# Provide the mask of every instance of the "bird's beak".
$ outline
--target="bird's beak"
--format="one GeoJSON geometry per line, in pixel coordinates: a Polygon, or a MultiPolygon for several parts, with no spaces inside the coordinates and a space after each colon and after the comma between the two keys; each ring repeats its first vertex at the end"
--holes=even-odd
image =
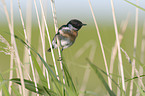
{"type": "Polygon", "coordinates": [[[88,24],[82,24],[82,26],[86,26],[88,24]]]}

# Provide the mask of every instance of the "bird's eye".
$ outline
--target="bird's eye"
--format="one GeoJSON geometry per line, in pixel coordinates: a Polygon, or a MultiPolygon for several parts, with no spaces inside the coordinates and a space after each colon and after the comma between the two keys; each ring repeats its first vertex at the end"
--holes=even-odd
{"type": "Polygon", "coordinates": [[[78,23],[77,25],[79,25],[78,23]]]}
{"type": "Polygon", "coordinates": [[[77,24],[77,26],[80,26],[80,24],[77,24]]]}

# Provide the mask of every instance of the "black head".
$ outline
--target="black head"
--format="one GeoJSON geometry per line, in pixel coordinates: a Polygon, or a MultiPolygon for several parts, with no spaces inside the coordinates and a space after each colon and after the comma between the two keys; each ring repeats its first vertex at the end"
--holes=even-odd
{"type": "Polygon", "coordinates": [[[88,24],[84,24],[80,21],[76,19],[74,19],[70,20],[67,24],[68,26],[70,24],[75,28],[79,30],[81,27],[86,25],[88,24]]]}

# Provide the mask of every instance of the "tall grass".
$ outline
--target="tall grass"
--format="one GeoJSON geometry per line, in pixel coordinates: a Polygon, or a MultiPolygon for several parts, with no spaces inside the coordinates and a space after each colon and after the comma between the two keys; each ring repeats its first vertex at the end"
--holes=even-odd
{"type": "MultiPolygon", "coordinates": [[[[136,53],[137,41],[138,25],[138,8],[136,8],[136,13],[135,24],[135,28],[134,41],[134,49],[133,56],[136,57],[136,53]]],[[[133,59],[132,66],[132,73],[131,71],[132,75],[132,79],[134,76],[135,63],[135,59],[133,59]]],[[[133,80],[131,81],[130,90],[130,95],[128,96],[132,96],[133,92],[133,80]]],[[[136,0],[137,5],[138,4],[138,0],[136,0]]]]}
{"type": "MultiPolygon", "coordinates": [[[[40,32],[41,41],[42,43],[43,57],[46,62],[46,58],[45,47],[45,35],[44,37],[45,34],[42,30],[39,18],[38,11],[36,3],[36,1],[34,0],[34,3],[37,17],[38,24],[40,32]]],[[[43,67],[43,73],[45,76],[45,72],[46,70],[48,84],[48,88],[50,89],[49,79],[48,72],[44,66],[43,67]]],[[[44,27],[44,21],[42,16],[42,27],[44,27]]]]}
{"type": "Polygon", "coordinates": [[[46,18],[44,12],[43,6],[41,0],[40,0],[40,4],[42,13],[42,18],[43,16],[45,26],[47,33],[48,38],[50,46],[50,47],[52,50],[53,51],[51,51],[54,65],[56,74],[59,81],[59,79],[58,72],[56,64],[56,62],[53,50],[52,47],[52,45],[49,32],[48,29],[46,21],[46,18]]]}
{"type": "Polygon", "coordinates": [[[4,7],[4,11],[7,18],[9,28],[11,35],[12,40],[11,38],[12,42],[12,46],[13,46],[15,51],[16,61],[18,63],[16,63],[18,67],[19,73],[18,75],[17,73],[18,77],[20,77],[21,82],[22,86],[22,93],[20,88],[19,87],[20,91],[20,93],[21,93],[25,96],[25,88],[24,81],[22,73],[22,69],[20,63],[21,65],[20,59],[17,48],[16,43],[14,36],[14,31],[12,27],[13,27],[11,24],[8,12],[6,5],[4,0],[2,0],[2,1],[4,7]]]}
{"type": "MultiPolygon", "coordinates": [[[[53,15],[53,19],[55,28],[55,32],[57,35],[58,31],[58,27],[56,13],[55,4],[53,0],[51,0],[51,7],[53,15]]],[[[60,50],[60,46],[59,48],[60,44],[60,43],[57,37],[57,42],[58,50],[59,58],[61,59],[62,58],[62,54],[60,50]]],[[[63,74],[63,82],[65,85],[64,73],[63,69],[63,65],[61,64],[63,64],[62,60],[58,61],[60,62],[60,66],[63,74]]]]}
{"type": "MultiPolygon", "coordinates": [[[[11,10],[11,21],[12,31],[14,27],[14,26],[13,22],[14,24],[13,19],[13,4],[12,0],[11,1],[11,8],[10,6],[11,10]]],[[[13,61],[14,63],[14,54],[11,50],[11,54],[10,65],[10,69],[12,69],[14,65],[13,61]]],[[[9,92],[11,96],[11,92],[13,92],[11,90],[12,82],[9,82],[9,92]]],[[[11,79],[13,76],[13,70],[11,70],[10,73],[9,79],[11,79]]],[[[12,36],[11,37],[11,45],[13,45],[12,36]]]]}
{"type": "Polygon", "coordinates": [[[120,45],[119,41],[118,32],[116,20],[114,7],[113,0],[111,0],[111,4],[112,10],[113,19],[115,31],[116,39],[118,51],[118,56],[120,67],[120,71],[122,72],[120,72],[122,80],[122,86],[124,91],[126,91],[125,85],[124,74],[123,67],[122,58],[120,50],[120,45]]]}
{"type": "MultiPolygon", "coordinates": [[[[28,38],[25,26],[24,21],[22,14],[20,3],[20,1],[18,0],[19,11],[21,19],[22,26],[24,31],[25,38],[25,42],[27,43],[27,45],[31,46],[30,45],[28,42],[29,42],[28,39],[28,38]]],[[[35,84],[36,89],[36,93],[38,91],[37,87],[36,76],[35,75],[33,63],[30,51],[30,50],[29,46],[27,49],[30,63],[32,70],[33,79],[35,84]]],[[[37,96],[39,96],[38,94],[37,96]]]]}
{"type": "MultiPolygon", "coordinates": [[[[145,64],[144,63],[144,58],[145,54],[144,56],[145,48],[145,38],[142,39],[141,48],[141,55],[140,59],[141,63],[145,64]]],[[[143,67],[141,65],[139,68],[139,74],[142,75],[144,71],[143,72],[143,67]]],[[[145,22],[144,22],[142,35],[144,38],[145,34],[145,22]]],[[[137,91],[136,96],[139,96],[140,94],[139,89],[137,89],[137,91]]],[[[141,86],[141,84],[139,80],[138,79],[138,84],[140,88],[141,86]]],[[[141,79],[143,79],[142,77],[141,79]]]]}
{"type": "MultiPolygon", "coordinates": [[[[89,2],[89,3],[91,10],[93,18],[97,32],[100,43],[102,53],[104,61],[104,62],[106,69],[107,75],[109,75],[108,66],[105,54],[102,41],[101,38],[98,26],[96,20],[92,7],[90,0],[88,0],[89,2]]],[[[112,90],[111,81],[109,77],[108,78],[108,83],[111,90],[112,90]]]]}
{"type": "MultiPolygon", "coordinates": [[[[117,43],[115,40],[114,48],[113,46],[111,54],[110,67],[110,71],[109,69],[110,73],[111,75],[113,73],[113,67],[114,69],[113,65],[114,67],[115,58],[117,54],[117,43]]],[[[129,18],[129,14],[125,21],[122,21],[120,28],[121,30],[120,29],[119,39],[120,45],[123,39],[123,36],[126,30],[128,24],[129,18]]],[[[120,73],[120,72],[119,71],[119,73],[120,73]]],[[[111,77],[112,77],[113,76],[111,76],[111,77]]],[[[118,78],[118,80],[119,80],[119,79],[118,78]]],[[[112,86],[112,83],[111,84],[112,86]]]]}
{"type": "MultiPolygon", "coordinates": [[[[11,0],[10,5],[10,15],[4,0],[2,0],[3,10],[5,14],[9,30],[9,32],[0,32],[0,48],[0,52],[2,52],[6,55],[10,55],[10,66],[9,70],[4,73],[0,73],[0,96],[30,96],[34,95],[41,96],[41,95],[48,96],[98,96],[99,92],[98,94],[93,88],[92,91],[89,87],[91,84],[97,87],[96,88],[105,86],[101,89],[100,93],[104,95],[117,96],[136,96],[145,95],[144,88],[144,71],[143,73],[144,66],[145,38],[144,40],[145,30],[145,25],[144,23],[142,36],[141,41],[136,41],[138,40],[139,32],[138,10],[145,10],[137,4],[134,4],[126,0],[127,4],[132,4],[136,9],[136,13],[134,34],[134,40],[133,55],[130,55],[127,49],[123,46],[126,35],[129,28],[130,15],[127,16],[125,21],[122,21],[119,32],[117,26],[117,19],[115,15],[115,10],[113,0],[109,0],[111,1],[110,7],[112,8],[113,25],[111,26],[114,27],[113,33],[109,36],[115,36],[114,43],[112,47],[112,52],[106,47],[103,36],[98,25],[98,21],[95,17],[95,13],[90,0],[88,0],[88,4],[91,10],[91,15],[92,15],[96,30],[92,30],[91,28],[87,28],[98,34],[95,36],[95,40],[90,40],[82,44],[81,48],[77,48],[75,55],[71,58],[64,57],[66,53],[62,54],[59,46],[57,52],[54,52],[52,48],[52,44],[51,42],[52,38],[51,34],[55,34],[58,32],[58,25],[56,13],[56,8],[54,0],[49,1],[52,6],[49,7],[45,1],[39,0],[38,1],[35,0],[27,5],[26,23],[25,22],[25,16],[21,8],[22,8],[19,0],[17,2],[17,4],[20,20],[24,34],[24,38],[22,38],[14,32],[15,26],[17,27],[17,24],[14,23],[14,15],[13,11],[14,6],[13,4],[14,0],[11,0]],[[32,33],[33,27],[32,16],[35,16],[38,26],[41,42],[38,46],[38,50],[35,49],[31,43],[32,37],[33,37],[32,33]],[[73,66],[69,65],[72,59],[74,63],[76,58],[82,58],[87,61],[78,61],[81,62],[86,62],[86,65],[79,63],[74,64],[79,66],[79,72],[77,75],[81,74],[78,81],[74,76],[75,72],[71,70],[73,70],[73,66]],[[46,8],[51,8],[52,10],[52,14],[48,13],[50,16],[51,14],[54,24],[54,29],[48,24],[46,16],[46,8]],[[141,55],[140,60],[137,56],[137,43],[141,42],[141,55]],[[46,47],[48,44],[52,50],[52,53],[46,53],[46,47]],[[4,74],[9,75],[9,79],[5,79],[4,74]],[[18,43],[24,44],[22,45],[26,47],[23,49],[18,43]],[[126,68],[126,66],[132,66],[132,70],[130,73],[131,68],[126,68]],[[10,36],[12,38],[10,40],[4,35],[10,36]],[[100,65],[105,65],[105,69],[101,68],[100,65]],[[55,59],[62,58],[62,60],[58,61],[55,59]],[[32,8],[34,3],[34,15],[32,8]],[[25,52],[23,53],[17,49],[20,49],[25,52]],[[110,65],[106,62],[110,60],[110,65]],[[99,44],[95,43],[98,39],[99,44]],[[87,53],[87,57],[83,55],[87,53]],[[102,62],[102,64],[98,64],[98,62],[102,62]],[[19,55],[24,55],[23,58],[19,55]],[[98,76],[97,81],[95,76],[98,76]],[[53,29],[53,33],[50,30],[53,29]],[[44,39],[46,35],[47,39],[44,39]],[[100,53],[97,58],[98,53],[100,53]],[[118,55],[118,58],[115,57],[118,55]],[[102,86],[100,84],[101,81],[102,86]],[[17,84],[21,86],[17,86],[17,84]],[[42,69],[41,64],[43,67],[42,69]],[[60,66],[57,65],[60,64],[60,66]]],[[[57,39],[58,47],[60,42],[57,39]]],[[[75,65],[75,71],[77,72],[76,67],[75,65]]],[[[102,27],[105,29],[105,25],[102,27]]],[[[79,46],[78,44],[73,46],[79,46]]],[[[37,40],[37,38],[34,39],[37,40]]]]}

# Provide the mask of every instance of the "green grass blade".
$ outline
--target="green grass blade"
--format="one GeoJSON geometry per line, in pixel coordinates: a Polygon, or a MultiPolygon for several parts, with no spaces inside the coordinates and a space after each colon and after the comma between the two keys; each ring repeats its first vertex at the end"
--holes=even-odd
{"type": "Polygon", "coordinates": [[[60,94],[62,94],[61,89],[62,83],[59,81],[58,80],[55,74],[50,67],[44,60],[40,55],[40,54],[36,52],[36,53],[40,59],[41,61],[44,65],[48,71],[52,79],[52,80],[54,83],[56,87],[60,94]]]}
{"type": "MultiPolygon", "coordinates": [[[[43,63],[47,69],[51,77],[52,77],[53,81],[54,82],[55,86],[59,92],[62,96],[65,96],[65,94],[63,94],[63,92],[61,90],[64,86],[67,90],[68,93],[69,93],[69,96],[77,96],[76,92],[74,92],[74,90],[72,89],[72,87],[64,85],[62,82],[58,81],[58,79],[56,78],[56,76],[48,64],[44,61],[44,59],[40,56],[41,55],[36,52],[37,55],[39,56],[40,59],[43,63]],[[62,94],[63,94],[63,95],[62,94]]],[[[70,84],[72,83],[72,79],[70,79],[71,78],[68,72],[68,71],[66,73],[70,81],[71,80],[70,82],[71,82],[70,84]]],[[[66,71],[67,69],[66,68],[64,69],[66,71]]],[[[75,85],[72,84],[73,86],[75,85]]],[[[64,67],[64,66],[63,66],[64,67]]],[[[73,87],[74,88],[74,87],[73,87]]]]}
{"type": "MultiPolygon", "coordinates": [[[[38,92],[36,92],[36,88],[34,82],[24,79],[25,87],[27,89],[33,92],[43,95],[46,94],[46,93],[42,86],[41,86],[37,84],[37,86],[38,92]]],[[[18,78],[14,78],[9,80],[11,81],[20,85],[21,85],[20,79],[18,78]]]]}
{"type": "Polygon", "coordinates": [[[99,71],[97,67],[98,66],[96,66],[90,62],[89,63],[90,65],[95,72],[96,74],[102,82],[104,86],[108,92],[110,96],[117,96],[115,94],[109,87],[101,73],[99,71]]]}
{"type": "MultiPolygon", "coordinates": [[[[77,96],[76,90],[73,83],[71,77],[68,72],[66,68],[64,66],[65,70],[65,71],[67,78],[70,78],[68,79],[72,81],[70,81],[69,82],[69,86],[65,85],[60,81],[57,79],[57,77],[51,68],[51,66],[47,64],[43,58],[42,58],[40,54],[31,47],[25,43],[26,42],[17,36],[15,34],[14,37],[20,41],[29,48],[30,48],[32,53],[32,50],[35,54],[36,53],[39,58],[44,65],[48,71],[52,81],[54,84],[57,90],[57,93],[61,94],[61,96],[62,96],[62,91],[60,90],[64,87],[61,86],[64,86],[67,90],[66,89],[67,92],[66,93],[70,95],[68,96],[77,96]],[[71,86],[73,87],[70,87],[71,86]]],[[[64,93],[63,95],[65,95],[64,93]]]]}
{"type": "Polygon", "coordinates": [[[10,96],[10,95],[7,88],[5,84],[5,80],[4,82],[2,75],[0,73],[0,90],[2,88],[3,93],[4,91],[5,96],[10,96]]]}
{"type": "Polygon", "coordinates": [[[14,91],[15,96],[20,96],[22,95],[18,92],[19,91],[14,88],[16,87],[11,86],[13,93],[14,91]]]}
{"type": "Polygon", "coordinates": [[[38,52],[33,49],[33,48],[26,44],[26,42],[17,36],[15,34],[14,37],[20,41],[29,48],[32,49],[29,51],[33,52],[32,51],[36,54],[37,54],[37,55],[46,68],[47,69],[49,74],[51,77],[51,78],[55,85],[59,93],[62,94],[61,89],[63,87],[60,87],[64,84],[62,83],[59,81],[58,81],[57,77],[51,68],[45,61],[38,52]]]}
{"type": "Polygon", "coordinates": [[[127,0],[123,0],[130,4],[144,11],[145,11],[145,9],[129,1],[127,0]]]}
{"type": "MultiPolygon", "coordinates": [[[[137,76],[130,79],[128,79],[124,82],[127,82],[138,78],[137,76]]],[[[140,75],[139,77],[144,77],[145,75],[140,75]]]]}
{"type": "Polygon", "coordinates": [[[94,92],[90,91],[85,91],[84,94],[87,95],[87,94],[93,96],[98,96],[98,94],[94,92]]]}
{"type": "Polygon", "coordinates": [[[145,96],[145,91],[139,87],[139,85],[134,81],[133,81],[135,85],[136,85],[139,90],[140,94],[142,94],[142,96],[145,96]]]}
{"type": "Polygon", "coordinates": [[[47,84],[48,85],[46,78],[45,78],[41,69],[36,59],[32,53],[31,51],[31,56],[33,61],[34,67],[35,67],[37,71],[41,82],[43,86],[46,86],[44,87],[48,88],[47,84]]]}
{"type": "Polygon", "coordinates": [[[132,57],[136,60],[137,64],[139,64],[145,71],[145,64],[143,64],[140,60],[135,57],[132,57]]]}
{"type": "MultiPolygon", "coordinates": [[[[125,94],[125,93],[121,87],[116,83],[114,79],[113,79],[109,76],[112,81],[120,90],[121,91],[125,94]]],[[[107,73],[100,68],[96,66],[95,66],[97,69],[107,76],[108,76],[107,73]]],[[[88,59],[86,60],[90,63],[89,64],[91,63],[92,64],[88,59]]],[[[121,78],[121,76],[117,76],[120,78],[121,78]]]]}
{"type": "Polygon", "coordinates": [[[76,96],[78,95],[75,87],[72,79],[67,68],[66,64],[64,62],[63,64],[63,68],[66,79],[68,87],[70,87],[73,91],[75,95],[76,96]]]}
{"type": "MultiPolygon", "coordinates": [[[[43,95],[47,95],[45,94],[52,96],[58,96],[58,94],[57,94],[53,91],[52,90],[45,87],[41,85],[37,84],[37,86],[38,92],[36,92],[36,88],[34,82],[33,82],[29,80],[24,79],[25,87],[27,89],[33,92],[43,95]]],[[[14,78],[9,81],[11,81],[20,85],[21,85],[20,79],[18,78],[14,78]]]]}

